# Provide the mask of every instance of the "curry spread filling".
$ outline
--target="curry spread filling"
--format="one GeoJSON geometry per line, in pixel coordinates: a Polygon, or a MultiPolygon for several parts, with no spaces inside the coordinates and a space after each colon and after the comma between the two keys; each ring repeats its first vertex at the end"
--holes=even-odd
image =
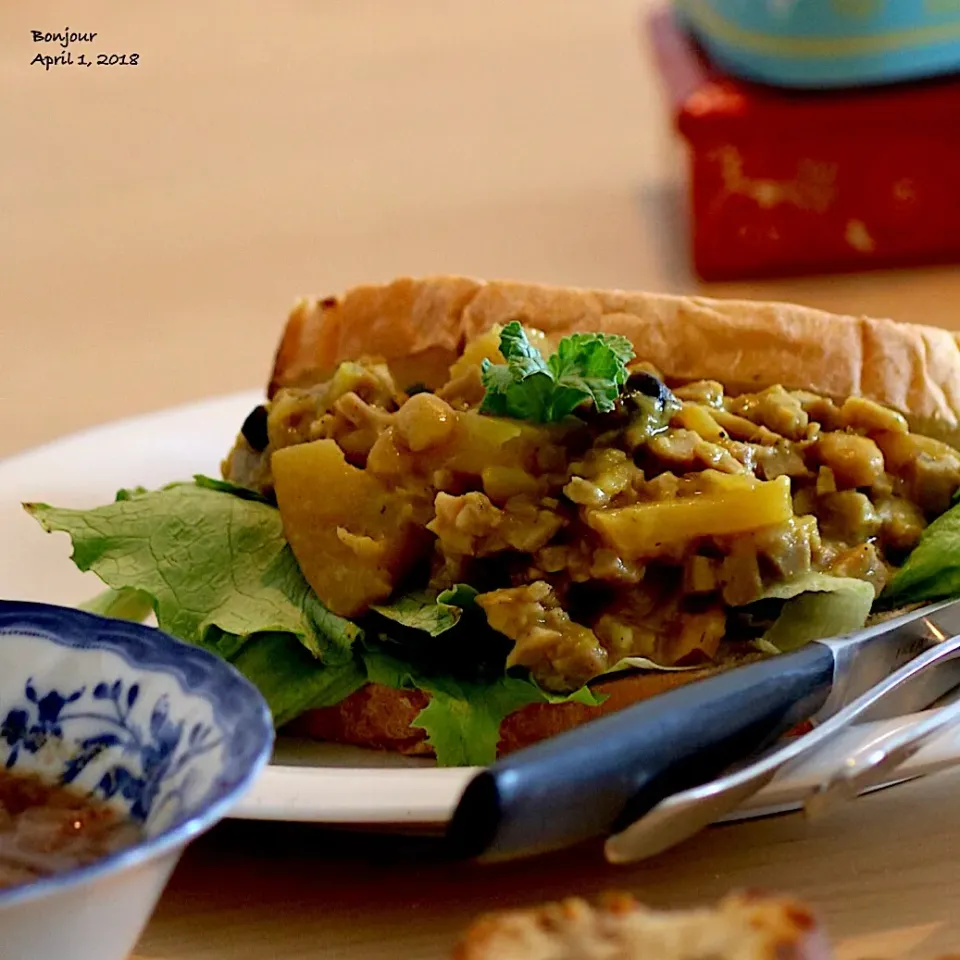
{"type": "Polygon", "coordinates": [[[750,636],[751,622],[774,587],[817,573],[866,581],[877,595],[932,520],[948,509],[960,485],[960,455],[951,446],[911,432],[903,415],[861,396],[837,400],[777,385],[749,393],[730,393],[717,381],[669,383],[650,365],[634,360],[612,410],[590,409],[555,423],[535,423],[483,413],[482,361],[501,362],[496,329],[470,344],[437,390],[396,383],[386,363],[346,361],[324,382],[282,390],[249,417],[223,467],[224,478],[277,500],[287,538],[310,585],[330,611],[351,618],[413,583],[440,590],[462,582],[474,586],[489,625],[512,642],[507,665],[523,665],[546,690],[571,691],[628,657],[640,657],[666,667],[717,661],[729,645],[750,636]]]}

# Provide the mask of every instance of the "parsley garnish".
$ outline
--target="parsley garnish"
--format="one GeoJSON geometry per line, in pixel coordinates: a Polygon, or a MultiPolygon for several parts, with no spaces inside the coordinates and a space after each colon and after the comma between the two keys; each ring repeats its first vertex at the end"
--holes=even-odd
{"type": "Polygon", "coordinates": [[[510,321],[501,332],[500,350],[507,364],[494,364],[487,360],[482,363],[482,379],[486,392],[480,409],[483,413],[544,423],[562,421],[585,402],[592,402],[599,413],[611,412],[628,375],[627,364],[634,355],[630,340],[619,335],[597,334],[574,334],[561,340],[555,353],[545,360],[539,350],[531,344],[519,321],[510,321]]]}

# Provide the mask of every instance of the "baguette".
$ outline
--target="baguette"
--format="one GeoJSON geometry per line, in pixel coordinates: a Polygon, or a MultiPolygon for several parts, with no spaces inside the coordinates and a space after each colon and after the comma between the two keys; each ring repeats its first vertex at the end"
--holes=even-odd
{"type": "Polygon", "coordinates": [[[752,893],[737,893],[726,896],[715,907],[664,912],[644,907],[628,894],[610,894],[594,906],[577,897],[527,910],[504,911],[481,917],[469,928],[452,953],[453,960],[827,960],[833,955],[827,939],[809,908],[793,898],[752,893]]]}
{"type": "MultiPolygon", "coordinates": [[[[605,332],[627,336],[638,355],[672,381],[718,380],[731,391],[749,391],[775,384],[839,399],[859,395],[901,411],[915,430],[957,444],[960,421],[960,347],[956,335],[943,329],[864,317],[842,316],[789,304],[566,288],[515,282],[485,282],[464,277],[438,276],[354,288],[341,297],[299,301],[291,313],[276,354],[267,394],[324,379],[343,361],[374,357],[387,361],[400,386],[421,382],[433,389],[446,382],[450,367],[470,340],[514,319],[545,334],[549,342],[574,332],[605,332]]],[[[312,737],[415,754],[431,754],[424,732],[410,725],[428,701],[423,693],[368,684],[336,706],[312,711],[296,720],[292,731],[312,737]]],[[[632,703],[735,665],[736,661],[694,671],[626,676],[598,685],[608,698],[599,709],[575,703],[531,705],[508,717],[501,729],[500,754],[507,753],[632,703]]]]}

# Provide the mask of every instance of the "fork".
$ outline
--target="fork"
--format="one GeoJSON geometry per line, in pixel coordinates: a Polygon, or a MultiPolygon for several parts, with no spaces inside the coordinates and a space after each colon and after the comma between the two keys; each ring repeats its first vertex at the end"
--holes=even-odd
{"type": "MultiPolygon", "coordinates": [[[[804,735],[782,742],[749,763],[709,782],[671,795],[626,828],[606,839],[605,854],[610,863],[625,863],[648,858],[674,846],[729,813],[771,781],[781,769],[810,756],[855,723],[888,718],[911,711],[911,704],[932,704],[960,684],[960,634],[947,637],[914,658],[804,735]]],[[[934,736],[960,721],[960,701],[932,711],[926,717],[890,738],[886,744],[855,753],[821,783],[809,801],[811,816],[822,816],[841,802],[889,775],[934,736]]]]}

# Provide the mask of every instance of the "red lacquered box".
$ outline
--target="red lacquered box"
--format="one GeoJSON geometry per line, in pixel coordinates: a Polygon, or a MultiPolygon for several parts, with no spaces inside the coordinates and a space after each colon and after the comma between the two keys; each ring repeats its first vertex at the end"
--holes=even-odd
{"type": "Polygon", "coordinates": [[[655,14],[649,23],[658,65],[674,107],[677,128],[689,145],[693,261],[697,272],[705,281],[960,261],[960,76],[932,82],[850,92],[801,93],[778,90],[733,79],[717,71],[666,10],[655,14]]]}

